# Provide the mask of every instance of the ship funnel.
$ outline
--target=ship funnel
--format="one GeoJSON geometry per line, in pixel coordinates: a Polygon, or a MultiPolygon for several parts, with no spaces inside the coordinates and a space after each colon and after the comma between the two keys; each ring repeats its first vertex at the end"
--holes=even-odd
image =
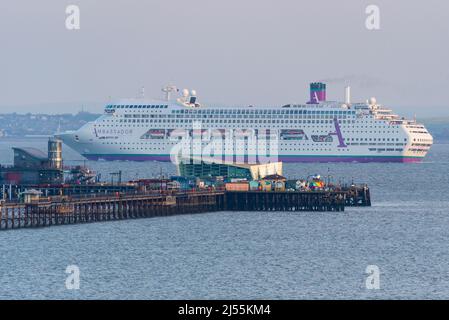
{"type": "Polygon", "coordinates": [[[351,95],[350,88],[351,90],[350,86],[346,86],[345,89],[345,104],[350,105],[351,103],[351,95]]]}
{"type": "Polygon", "coordinates": [[[50,167],[54,169],[62,169],[62,142],[63,141],[58,138],[50,138],[48,142],[48,159],[50,167]]]}
{"type": "Polygon", "coordinates": [[[326,84],[319,82],[315,82],[310,84],[310,99],[309,103],[312,104],[318,104],[319,102],[326,101],[326,84]]]}

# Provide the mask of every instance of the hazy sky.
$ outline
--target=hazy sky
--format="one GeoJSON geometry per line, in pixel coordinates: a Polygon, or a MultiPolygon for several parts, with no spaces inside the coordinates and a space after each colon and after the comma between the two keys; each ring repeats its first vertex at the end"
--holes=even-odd
{"type": "Polygon", "coordinates": [[[449,2],[445,0],[410,1],[404,0],[340,0],[289,1],[281,0],[78,0],[1,0],[0,5],[0,112],[76,112],[83,105],[85,110],[99,111],[102,103],[111,98],[134,97],[141,86],[145,86],[148,97],[160,97],[160,87],[169,82],[197,90],[200,101],[233,104],[283,104],[291,102],[304,102],[308,96],[309,81],[328,80],[328,99],[342,99],[344,84],[352,85],[353,100],[361,101],[371,96],[396,109],[410,108],[421,115],[449,115],[449,2]],[[80,30],[70,31],[65,28],[66,8],[70,4],[77,4],[81,10],[80,30]],[[370,31],[365,26],[365,9],[371,3],[380,7],[380,30],[370,31]]]}

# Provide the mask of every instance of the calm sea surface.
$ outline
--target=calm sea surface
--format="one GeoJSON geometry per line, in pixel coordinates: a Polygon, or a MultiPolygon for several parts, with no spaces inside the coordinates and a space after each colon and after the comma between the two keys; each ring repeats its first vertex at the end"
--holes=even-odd
{"type": "MultiPolygon", "coordinates": [[[[327,176],[328,170],[335,180],[351,180],[368,183],[371,189],[373,206],[369,208],[349,208],[343,213],[241,212],[223,212],[34,229],[28,229],[0,232],[0,299],[28,298],[33,299],[234,299],[291,299],[344,298],[367,299],[390,298],[449,298],[449,145],[434,145],[424,163],[414,164],[284,164],[284,174],[291,177],[303,177],[317,173],[327,176]],[[77,265],[80,269],[80,290],[67,290],[65,286],[67,265],[77,265]],[[380,290],[367,290],[365,286],[367,265],[377,265],[380,269],[380,290]]],[[[172,164],[152,162],[87,162],[87,164],[102,174],[103,179],[109,179],[109,172],[123,170],[126,179],[176,173],[172,164]]],[[[34,146],[46,151],[46,140],[34,139],[30,140],[0,140],[0,163],[12,163],[11,146],[34,146]]],[[[64,145],[64,156],[66,163],[79,164],[81,157],[64,145]]]]}

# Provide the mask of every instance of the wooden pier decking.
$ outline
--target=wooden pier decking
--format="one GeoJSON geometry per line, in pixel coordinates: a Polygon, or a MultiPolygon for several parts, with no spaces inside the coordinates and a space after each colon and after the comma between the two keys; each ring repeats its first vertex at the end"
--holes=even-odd
{"type": "Polygon", "coordinates": [[[43,227],[49,226],[129,219],[144,218],[182,214],[188,214],[223,211],[344,211],[346,205],[370,206],[369,188],[361,190],[297,192],[234,191],[205,191],[161,193],[125,194],[114,194],[106,195],[102,194],[56,197],[49,197],[30,203],[6,202],[0,203],[0,230],[43,227]]]}

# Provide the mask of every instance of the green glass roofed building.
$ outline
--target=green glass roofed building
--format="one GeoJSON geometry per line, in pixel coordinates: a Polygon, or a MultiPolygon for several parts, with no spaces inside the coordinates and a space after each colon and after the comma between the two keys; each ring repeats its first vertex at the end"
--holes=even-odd
{"type": "Polygon", "coordinates": [[[204,157],[200,159],[194,158],[184,158],[180,159],[177,167],[179,176],[205,178],[210,177],[224,177],[230,179],[238,179],[257,180],[269,175],[275,174],[282,175],[282,162],[276,162],[264,164],[257,164],[237,163],[218,160],[204,157]]]}

